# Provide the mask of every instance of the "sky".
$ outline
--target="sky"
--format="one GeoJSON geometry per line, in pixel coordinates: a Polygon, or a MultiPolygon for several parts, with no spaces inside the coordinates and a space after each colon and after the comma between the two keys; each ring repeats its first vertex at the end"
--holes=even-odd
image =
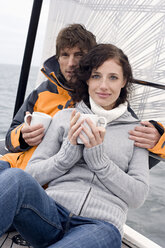
{"type": "MultiPolygon", "coordinates": [[[[22,63],[24,51],[28,30],[32,7],[33,5],[33,0],[0,0],[0,64],[16,64],[20,65],[22,63]]],[[[32,61],[32,65],[36,66],[40,65],[42,54],[42,49],[44,41],[44,35],[45,33],[50,0],[43,0],[41,12],[35,45],[34,50],[32,61]]]]}

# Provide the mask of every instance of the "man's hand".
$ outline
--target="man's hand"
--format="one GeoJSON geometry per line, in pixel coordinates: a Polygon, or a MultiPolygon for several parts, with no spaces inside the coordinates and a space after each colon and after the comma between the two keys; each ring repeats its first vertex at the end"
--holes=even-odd
{"type": "MultiPolygon", "coordinates": [[[[44,128],[42,124],[34,125],[35,126],[30,126],[30,122],[31,120],[29,116],[29,120],[27,117],[28,126],[27,124],[25,125],[24,126],[21,131],[22,135],[22,137],[26,143],[30,146],[36,146],[40,144],[44,135],[44,128]]],[[[27,115],[30,112],[26,112],[27,115]]]]}
{"type": "Polygon", "coordinates": [[[157,130],[150,122],[146,121],[143,121],[141,122],[142,126],[136,126],[134,129],[134,130],[129,131],[130,137],[129,135],[129,139],[133,140],[135,141],[134,145],[138,147],[150,149],[154,147],[158,142],[161,136],[157,130]]]}

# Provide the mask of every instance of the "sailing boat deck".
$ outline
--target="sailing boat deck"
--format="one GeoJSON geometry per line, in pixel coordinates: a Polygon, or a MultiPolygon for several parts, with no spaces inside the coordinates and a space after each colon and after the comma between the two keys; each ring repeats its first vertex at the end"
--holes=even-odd
{"type": "MultiPolygon", "coordinates": [[[[131,228],[125,225],[124,228],[125,231],[123,240],[121,248],[161,248],[160,246],[148,239],[144,236],[137,232],[131,228]]],[[[31,246],[23,245],[18,244],[18,245],[13,242],[13,237],[19,233],[16,232],[12,232],[8,234],[4,234],[0,239],[0,247],[5,248],[16,248],[27,247],[32,248],[31,246]]]]}
{"type": "MultiPolygon", "coordinates": [[[[14,242],[13,244],[12,237],[14,237],[17,233],[15,232],[11,232],[8,237],[7,236],[7,234],[4,234],[0,239],[0,247],[5,248],[10,248],[8,247],[13,248],[19,248],[23,247],[21,248],[26,247],[24,246],[15,244],[14,242]],[[5,238],[7,237],[7,239],[5,238]]],[[[123,243],[122,246],[122,248],[128,248],[128,247],[130,248],[130,246],[127,246],[127,245],[123,243]]],[[[25,246],[27,247],[31,247],[32,246],[25,246]]]]}

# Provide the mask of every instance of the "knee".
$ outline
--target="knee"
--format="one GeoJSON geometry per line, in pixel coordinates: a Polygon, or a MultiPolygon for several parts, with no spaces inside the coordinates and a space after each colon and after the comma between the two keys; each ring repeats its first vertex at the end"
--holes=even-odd
{"type": "Polygon", "coordinates": [[[25,172],[22,170],[18,168],[9,168],[11,169],[4,170],[3,174],[3,178],[4,180],[6,179],[10,185],[15,185],[15,187],[17,183],[18,187],[20,185],[26,185],[29,180],[30,175],[29,175],[25,172]]]}
{"type": "Polygon", "coordinates": [[[25,172],[20,169],[14,168],[10,168],[5,170],[0,174],[0,195],[5,192],[6,198],[7,199],[11,199],[12,201],[14,196],[16,198],[21,191],[27,186],[26,180],[27,182],[25,172]]]}
{"type": "Polygon", "coordinates": [[[10,164],[6,161],[0,160],[0,171],[2,171],[8,168],[10,168],[10,164]]]}
{"type": "Polygon", "coordinates": [[[6,171],[6,173],[10,179],[11,176],[12,178],[15,177],[19,179],[20,178],[24,177],[25,172],[22,170],[18,168],[10,168],[10,169],[6,171]]]}

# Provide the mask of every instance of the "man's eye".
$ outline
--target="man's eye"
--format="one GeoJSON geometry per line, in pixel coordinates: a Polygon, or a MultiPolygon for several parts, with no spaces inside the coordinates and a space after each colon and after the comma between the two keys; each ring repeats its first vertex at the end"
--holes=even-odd
{"type": "Polygon", "coordinates": [[[78,57],[82,57],[84,55],[81,53],[79,53],[74,56],[78,57]]]}
{"type": "Polygon", "coordinates": [[[62,57],[65,57],[69,55],[66,53],[61,54],[62,57]]]}

